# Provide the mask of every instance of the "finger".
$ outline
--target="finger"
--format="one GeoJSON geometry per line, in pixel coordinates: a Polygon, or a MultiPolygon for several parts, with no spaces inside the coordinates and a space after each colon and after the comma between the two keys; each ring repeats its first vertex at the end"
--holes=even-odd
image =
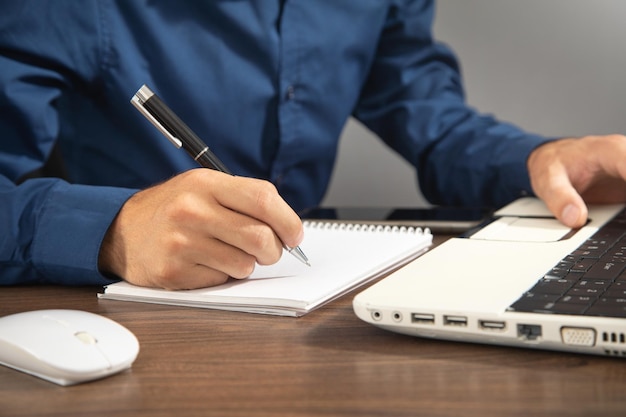
{"type": "Polygon", "coordinates": [[[587,220],[588,210],[583,200],[569,182],[565,183],[553,178],[553,181],[545,187],[543,191],[538,191],[537,194],[546,204],[549,210],[554,214],[557,219],[565,225],[572,228],[577,228],[583,226],[587,220]]]}
{"type": "Polygon", "coordinates": [[[587,220],[588,210],[582,198],[573,185],[570,180],[569,174],[565,166],[563,166],[557,158],[553,158],[549,155],[553,150],[549,148],[554,144],[547,144],[534,152],[529,159],[529,171],[531,178],[532,187],[536,195],[543,200],[548,208],[555,216],[560,221],[564,224],[569,227],[575,228],[583,226],[587,220]]]}
{"type": "MultiPolygon", "coordinates": [[[[283,251],[283,246],[281,241],[270,226],[256,219],[240,213],[232,211],[225,211],[221,217],[221,221],[214,225],[211,232],[213,238],[230,247],[239,251],[231,254],[225,252],[224,257],[235,258],[241,251],[254,258],[259,264],[264,265],[276,263],[282,255],[283,251]]],[[[232,276],[236,277],[243,275],[240,273],[232,276]]],[[[238,260],[234,258],[233,262],[238,260]]]]}
{"type": "MultiPolygon", "coordinates": [[[[247,278],[253,271],[258,260],[256,256],[236,246],[210,236],[208,236],[203,239],[195,242],[193,246],[186,249],[184,253],[184,258],[187,264],[192,265],[196,264],[205,266],[209,268],[221,271],[230,276],[238,279],[247,278]]],[[[276,262],[280,256],[280,252],[273,261],[276,262]]]]}
{"type": "Polygon", "coordinates": [[[139,267],[135,265],[129,269],[128,274],[124,277],[126,281],[135,285],[168,289],[173,290],[203,288],[222,284],[229,278],[228,274],[220,270],[208,267],[204,265],[196,263],[190,263],[187,258],[181,256],[174,255],[166,257],[163,257],[155,261],[147,267],[139,267]]]}
{"type": "Polygon", "coordinates": [[[545,202],[548,208],[560,222],[569,227],[574,228],[582,227],[586,223],[588,212],[587,207],[582,198],[571,184],[565,170],[561,169],[554,172],[550,175],[545,177],[546,181],[540,185],[536,191],[537,195],[545,202]]]}
{"type": "Polygon", "coordinates": [[[298,246],[301,242],[304,234],[301,220],[293,210],[282,198],[272,184],[266,181],[239,177],[232,177],[231,189],[236,189],[238,193],[227,192],[226,187],[216,192],[215,196],[220,204],[233,210],[258,220],[269,226],[283,243],[291,247],[298,246]]]}
{"type": "Polygon", "coordinates": [[[158,283],[154,286],[172,290],[180,290],[204,288],[219,285],[225,283],[230,276],[222,271],[198,264],[185,268],[184,271],[173,271],[173,273],[158,277],[158,283]]]}

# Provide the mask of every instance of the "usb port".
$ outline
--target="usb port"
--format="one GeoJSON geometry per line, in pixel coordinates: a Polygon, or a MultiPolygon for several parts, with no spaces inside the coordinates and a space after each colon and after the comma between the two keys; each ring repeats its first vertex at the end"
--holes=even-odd
{"type": "Polygon", "coordinates": [[[506,326],[506,322],[501,321],[479,320],[479,326],[481,329],[492,330],[505,330],[506,326]]]}
{"type": "Polygon", "coordinates": [[[422,313],[412,313],[411,316],[411,320],[413,323],[428,324],[434,324],[435,320],[435,318],[434,314],[422,313]]]}
{"type": "Polygon", "coordinates": [[[444,323],[444,325],[461,326],[467,326],[467,317],[463,316],[451,315],[444,315],[443,319],[444,323]]]}

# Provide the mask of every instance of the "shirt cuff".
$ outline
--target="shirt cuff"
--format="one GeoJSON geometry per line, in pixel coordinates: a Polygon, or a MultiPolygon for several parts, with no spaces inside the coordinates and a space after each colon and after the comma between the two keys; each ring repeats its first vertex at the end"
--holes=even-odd
{"type": "Polygon", "coordinates": [[[37,226],[33,241],[33,265],[44,277],[44,283],[67,285],[106,285],[114,281],[100,273],[98,269],[98,261],[100,246],[109,227],[122,206],[138,190],[110,187],[75,185],[60,182],[51,189],[49,196],[37,218],[37,226]]]}

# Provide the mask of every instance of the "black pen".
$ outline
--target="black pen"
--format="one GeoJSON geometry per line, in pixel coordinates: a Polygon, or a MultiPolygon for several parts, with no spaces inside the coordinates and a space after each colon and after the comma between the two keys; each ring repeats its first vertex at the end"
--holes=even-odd
{"type": "MultiPolygon", "coordinates": [[[[232,174],[222,162],[217,158],[203,141],[146,85],[143,85],[135,94],[131,99],[131,103],[175,146],[180,149],[183,148],[189,155],[203,167],[212,169],[226,173],[232,174]]],[[[283,243],[283,248],[305,264],[310,266],[308,259],[298,245],[292,249],[283,243]]]]}

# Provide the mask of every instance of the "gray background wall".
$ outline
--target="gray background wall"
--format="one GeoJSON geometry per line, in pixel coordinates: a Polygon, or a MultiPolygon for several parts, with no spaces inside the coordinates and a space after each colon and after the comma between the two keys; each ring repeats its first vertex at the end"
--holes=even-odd
{"type": "MultiPolygon", "coordinates": [[[[626,131],[626,0],[439,0],[434,31],[435,37],[453,47],[461,62],[469,104],[483,112],[494,114],[503,120],[510,121],[527,130],[551,136],[622,133],[626,131]]],[[[351,119],[344,130],[338,161],[330,188],[323,205],[419,206],[428,204],[419,193],[413,168],[383,145],[368,131],[351,119]],[[376,165],[363,162],[378,160],[376,165]]]]}

